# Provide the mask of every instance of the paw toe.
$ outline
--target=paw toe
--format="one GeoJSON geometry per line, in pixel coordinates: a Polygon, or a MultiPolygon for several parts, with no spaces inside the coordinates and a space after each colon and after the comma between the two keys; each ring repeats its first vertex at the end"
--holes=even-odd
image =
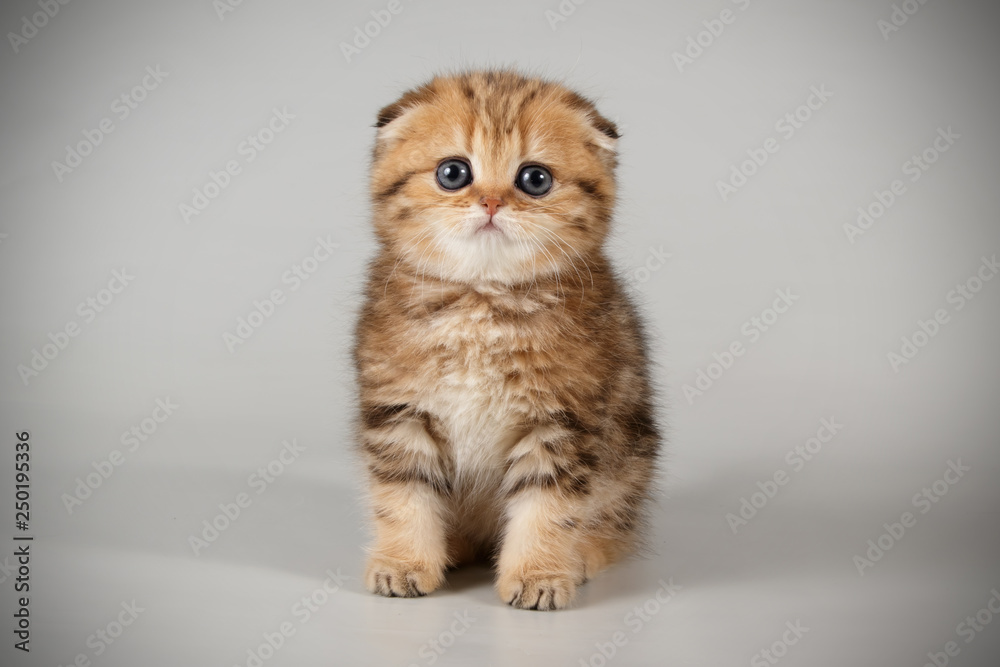
{"type": "Polygon", "coordinates": [[[575,584],[570,577],[563,575],[525,575],[504,580],[498,587],[501,597],[507,604],[520,609],[546,611],[566,608],[572,601],[575,594],[575,584]]]}
{"type": "Polygon", "coordinates": [[[381,557],[375,557],[370,560],[366,575],[366,586],[371,592],[390,597],[417,597],[426,595],[439,587],[442,582],[443,576],[441,572],[435,572],[428,568],[392,559],[381,557]]]}

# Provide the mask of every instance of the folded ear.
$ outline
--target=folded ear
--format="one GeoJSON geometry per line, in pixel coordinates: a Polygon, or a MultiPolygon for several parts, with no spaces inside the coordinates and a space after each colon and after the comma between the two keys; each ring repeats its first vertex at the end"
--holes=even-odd
{"type": "Polygon", "coordinates": [[[617,127],[614,123],[595,111],[589,117],[591,124],[599,133],[597,139],[598,145],[613,153],[617,151],[617,141],[620,136],[617,127]]]}
{"type": "Polygon", "coordinates": [[[398,136],[401,126],[405,124],[404,117],[416,108],[426,103],[436,94],[432,83],[407,92],[398,100],[384,107],[378,112],[375,126],[378,130],[375,142],[380,143],[398,136]]]}
{"type": "Polygon", "coordinates": [[[594,130],[594,142],[599,146],[613,153],[616,153],[617,141],[620,136],[615,123],[609,120],[599,113],[594,103],[575,92],[569,91],[564,101],[571,107],[578,110],[586,117],[588,122],[594,130]]]}
{"type": "Polygon", "coordinates": [[[407,106],[403,103],[403,99],[382,108],[377,115],[377,120],[374,127],[381,128],[398,118],[407,110],[407,106]]]}

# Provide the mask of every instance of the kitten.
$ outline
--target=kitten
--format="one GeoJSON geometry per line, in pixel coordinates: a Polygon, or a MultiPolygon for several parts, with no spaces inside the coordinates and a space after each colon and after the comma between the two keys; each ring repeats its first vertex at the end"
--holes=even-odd
{"type": "Polygon", "coordinates": [[[379,111],[370,180],[378,254],[372,263],[354,351],[360,395],[359,439],[373,507],[374,535],[364,580],[371,591],[389,596],[423,596],[442,585],[446,568],[484,558],[494,559],[499,597],[517,608],[546,610],[567,607],[580,584],[636,547],[659,444],[643,338],[637,317],[602,249],[615,204],[616,128],[587,100],[559,84],[504,71],[479,71],[435,78],[379,111]]]}

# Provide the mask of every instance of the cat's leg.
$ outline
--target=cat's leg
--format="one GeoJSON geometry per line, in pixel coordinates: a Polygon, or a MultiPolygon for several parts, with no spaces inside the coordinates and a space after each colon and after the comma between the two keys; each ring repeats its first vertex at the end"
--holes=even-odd
{"type": "Polygon", "coordinates": [[[370,591],[387,596],[412,597],[429,593],[443,584],[445,568],[448,564],[446,527],[449,495],[451,491],[450,479],[440,445],[428,431],[426,417],[415,413],[404,404],[366,409],[361,436],[361,446],[367,467],[374,528],[374,541],[370,548],[364,583],[370,591]]]}
{"type": "Polygon", "coordinates": [[[505,527],[498,560],[497,591],[504,601],[518,608],[545,610],[565,608],[573,600],[577,586],[584,582],[589,570],[606,563],[589,563],[580,550],[583,524],[591,498],[596,459],[585,450],[585,436],[571,428],[554,422],[536,426],[514,446],[508,456],[508,467],[501,489],[505,502],[505,527]]]}
{"type": "Polygon", "coordinates": [[[638,456],[631,460],[625,459],[616,474],[605,475],[601,487],[592,494],[588,519],[584,523],[578,546],[580,556],[584,563],[585,578],[589,579],[609,566],[635,551],[641,540],[640,531],[649,482],[648,461],[638,456]]]}

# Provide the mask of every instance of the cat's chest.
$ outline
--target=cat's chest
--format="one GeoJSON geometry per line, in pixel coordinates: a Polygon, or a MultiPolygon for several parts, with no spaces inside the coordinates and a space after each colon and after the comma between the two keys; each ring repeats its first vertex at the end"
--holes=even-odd
{"type": "Polygon", "coordinates": [[[560,353],[557,318],[549,316],[529,317],[520,312],[517,316],[490,308],[481,303],[461,308],[455,308],[439,313],[424,324],[418,344],[424,347],[427,356],[421,372],[436,391],[466,395],[470,401],[488,405],[495,411],[517,410],[517,406],[525,396],[526,383],[518,380],[533,378],[537,381],[531,385],[537,388],[558,361],[560,353]]]}
{"type": "Polygon", "coordinates": [[[547,408],[540,404],[545,401],[538,393],[539,383],[544,384],[548,366],[554,362],[553,345],[544,323],[521,317],[501,317],[489,308],[451,308],[427,322],[421,338],[428,354],[420,372],[423,377],[422,408],[433,414],[447,435],[458,471],[474,471],[478,476],[485,469],[498,469],[503,454],[522,434],[525,418],[547,408]]]}

